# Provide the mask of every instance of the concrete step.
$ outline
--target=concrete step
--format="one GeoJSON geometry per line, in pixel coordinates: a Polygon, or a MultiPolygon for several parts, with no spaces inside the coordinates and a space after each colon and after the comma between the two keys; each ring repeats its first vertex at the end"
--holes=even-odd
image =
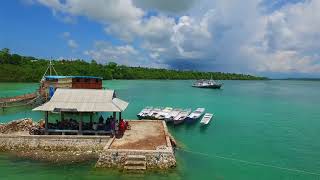
{"type": "Polygon", "coordinates": [[[130,166],[132,165],[128,166],[127,165],[123,167],[125,168],[123,169],[128,170],[146,170],[146,166],[130,166]]]}
{"type": "Polygon", "coordinates": [[[127,155],[127,160],[133,160],[142,161],[146,161],[146,157],[143,155],[127,155]]]}
{"type": "Polygon", "coordinates": [[[138,165],[141,166],[139,165],[143,166],[146,166],[146,161],[141,161],[131,160],[127,160],[125,163],[126,166],[134,165],[133,166],[138,165]]]}

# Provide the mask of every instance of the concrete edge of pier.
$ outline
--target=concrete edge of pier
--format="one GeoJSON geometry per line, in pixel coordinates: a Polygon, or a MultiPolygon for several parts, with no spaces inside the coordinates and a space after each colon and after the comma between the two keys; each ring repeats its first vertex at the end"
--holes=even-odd
{"type": "MultiPolygon", "coordinates": [[[[0,151],[22,155],[20,156],[38,160],[58,162],[65,162],[70,163],[89,160],[88,158],[97,160],[96,167],[99,168],[114,168],[130,170],[162,169],[168,169],[176,166],[176,160],[174,154],[174,150],[172,146],[169,133],[165,122],[161,121],[163,127],[166,144],[166,146],[153,150],[145,149],[147,150],[141,150],[132,148],[122,149],[115,149],[111,148],[112,143],[118,138],[107,136],[97,136],[75,135],[38,135],[16,134],[0,134],[0,151]]],[[[132,120],[132,122],[146,123],[149,122],[156,122],[153,120],[137,120],[139,121],[132,120]]]]}

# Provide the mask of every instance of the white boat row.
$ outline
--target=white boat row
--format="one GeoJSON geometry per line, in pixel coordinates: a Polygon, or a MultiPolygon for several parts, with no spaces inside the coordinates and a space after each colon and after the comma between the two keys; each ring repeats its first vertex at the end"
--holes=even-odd
{"type": "Polygon", "coordinates": [[[167,107],[163,108],[155,107],[155,108],[148,106],[141,110],[141,112],[137,114],[138,118],[141,119],[165,120],[167,122],[172,122],[175,124],[180,124],[184,122],[191,123],[195,122],[196,120],[200,119],[201,115],[203,117],[200,123],[202,125],[207,125],[210,121],[213,116],[212,114],[206,113],[204,116],[205,110],[205,108],[197,108],[195,111],[191,112],[191,109],[186,109],[167,107]]]}

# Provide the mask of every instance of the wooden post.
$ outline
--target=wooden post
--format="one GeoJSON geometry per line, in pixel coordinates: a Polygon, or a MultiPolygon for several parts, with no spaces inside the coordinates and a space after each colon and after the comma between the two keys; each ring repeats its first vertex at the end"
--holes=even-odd
{"type": "Polygon", "coordinates": [[[116,135],[118,132],[117,133],[118,129],[117,125],[118,125],[116,117],[116,112],[113,112],[113,119],[115,127],[114,131],[116,135]]]}
{"type": "Polygon", "coordinates": [[[113,118],[115,122],[117,121],[116,114],[116,112],[113,112],[113,118]]]}
{"type": "Polygon", "coordinates": [[[64,120],[64,113],[62,112],[60,112],[60,121],[64,120]]]}
{"type": "Polygon", "coordinates": [[[90,113],[90,124],[93,124],[93,118],[92,120],[93,116],[93,113],[90,113]]]}
{"type": "Polygon", "coordinates": [[[119,122],[122,118],[122,114],[123,113],[119,112],[119,122]]]}
{"type": "Polygon", "coordinates": [[[45,111],[45,134],[48,135],[48,111],[45,111]]]}
{"type": "Polygon", "coordinates": [[[79,126],[79,130],[78,134],[81,135],[82,135],[82,119],[83,121],[82,117],[82,113],[80,111],[80,117],[79,126]]]}

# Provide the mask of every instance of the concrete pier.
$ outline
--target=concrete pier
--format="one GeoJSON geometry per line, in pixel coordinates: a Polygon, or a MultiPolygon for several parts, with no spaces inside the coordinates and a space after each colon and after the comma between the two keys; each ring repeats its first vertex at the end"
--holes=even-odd
{"type": "Polygon", "coordinates": [[[97,160],[96,167],[101,168],[115,168],[131,170],[164,169],[172,168],[176,166],[176,162],[167,127],[164,121],[144,120],[132,121],[129,122],[130,129],[125,131],[122,137],[99,136],[77,135],[28,135],[26,131],[22,132],[11,132],[7,134],[0,134],[0,151],[13,153],[19,156],[30,158],[36,160],[41,160],[53,162],[63,162],[70,163],[84,161],[91,159],[97,160]]]}
{"type": "Polygon", "coordinates": [[[126,131],[123,137],[118,139],[114,138],[107,144],[102,152],[96,165],[96,167],[107,167],[124,169],[129,170],[161,169],[166,169],[171,168],[176,166],[176,162],[167,127],[164,121],[148,120],[140,120],[138,121],[130,121],[129,124],[131,129],[126,131]]]}

